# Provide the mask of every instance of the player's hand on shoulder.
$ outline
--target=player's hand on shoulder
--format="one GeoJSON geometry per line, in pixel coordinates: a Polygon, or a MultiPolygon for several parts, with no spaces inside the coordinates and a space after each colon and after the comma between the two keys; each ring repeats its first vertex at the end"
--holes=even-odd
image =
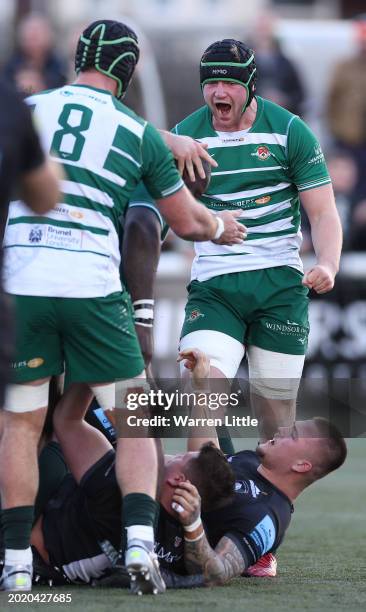
{"type": "Polygon", "coordinates": [[[200,517],[201,509],[201,499],[197,489],[188,479],[179,483],[175,489],[173,497],[172,509],[175,511],[177,517],[182,525],[188,526],[195,522],[200,517]]]}
{"type": "Polygon", "coordinates": [[[215,244],[226,245],[230,246],[236,244],[241,244],[247,236],[247,229],[245,225],[236,220],[241,215],[241,211],[225,211],[216,215],[221,218],[224,224],[224,230],[218,239],[214,239],[212,240],[215,244]]]}
{"type": "Polygon", "coordinates": [[[302,282],[302,284],[310,289],[314,289],[318,294],[326,293],[333,289],[335,280],[335,272],[330,268],[332,267],[325,265],[317,264],[305,272],[302,282]]]}

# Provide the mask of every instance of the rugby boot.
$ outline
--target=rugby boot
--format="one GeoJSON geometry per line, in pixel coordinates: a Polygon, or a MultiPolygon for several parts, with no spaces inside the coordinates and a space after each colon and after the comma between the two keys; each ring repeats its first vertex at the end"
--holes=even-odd
{"type": "Polygon", "coordinates": [[[241,575],[252,577],[275,577],[277,573],[277,561],[275,555],[268,553],[263,556],[253,565],[247,568],[247,570],[241,575]]]}
{"type": "Polygon", "coordinates": [[[140,540],[132,540],[129,545],[126,551],[125,561],[125,565],[130,578],[130,591],[134,594],[140,595],[147,594],[156,594],[165,592],[166,588],[165,584],[160,572],[158,559],[155,553],[149,551],[140,540]]]}
{"type": "Polygon", "coordinates": [[[0,580],[0,591],[31,591],[32,585],[32,564],[22,564],[6,565],[5,563],[0,580]]]}

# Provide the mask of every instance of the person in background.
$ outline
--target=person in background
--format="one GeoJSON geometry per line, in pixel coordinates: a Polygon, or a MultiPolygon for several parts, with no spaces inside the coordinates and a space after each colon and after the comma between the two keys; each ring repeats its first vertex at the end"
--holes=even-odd
{"type": "Polygon", "coordinates": [[[351,154],[358,168],[357,194],[359,199],[366,197],[366,178],[364,170],[366,163],[366,13],[354,20],[354,34],[357,44],[357,50],[354,55],[339,62],[335,67],[328,90],[326,104],[326,117],[331,134],[337,146],[341,147],[351,154]]]}
{"type": "MultiPolygon", "coordinates": [[[[353,219],[355,213],[355,209],[358,205],[356,189],[358,178],[358,173],[357,166],[352,156],[344,150],[340,149],[334,149],[328,153],[327,158],[328,169],[332,181],[337,209],[339,214],[344,235],[343,250],[353,250],[352,242],[355,230],[353,219]]],[[[313,252],[311,237],[310,225],[306,216],[302,210],[302,225],[303,241],[301,250],[301,254],[313,252]]]]}
{"type": "Polygon", "coordinates": [[[268,99],[285,108],[295,114],[302,115],[305,98],[305,92],[301,77],[295,65],[284,52],[276,30],[277,22],[273,13],[269,11],[259,14],[255,21],[251,40],[251,44],[256,54],[256,61],[259,78],[257,86],[257,93],[261,96],[268,99]]]}
{"type": "Polygon", "coordinates": [[[27,95],[44,90],[52,89],[63,86],[66,82],[66,65],[54,50],[54,36],[50,22],[45,16],[35,13],[30,13],[20,22],[17,33],[17,47],[4,68],[4,76],[16,86],[18,90],[27,95]]]}

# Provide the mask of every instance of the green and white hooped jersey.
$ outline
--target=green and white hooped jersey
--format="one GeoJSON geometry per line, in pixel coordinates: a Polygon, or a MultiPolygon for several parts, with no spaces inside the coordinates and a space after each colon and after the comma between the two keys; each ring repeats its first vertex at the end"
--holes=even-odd
{"type": "Polygon", "coordinates": [[[33,110],[44,148],[62,167],[61,196],[55,209],[42,216],[33,213],[20,201],[11,202],[4,242],[5,251],[4,280],[6,290],[12,294],[58,297],[102,297],[121,290],[119,271],[120,258],[119,243],[119,218],[124,211],[135,188],[142,178],[154,199],[165,198],[182,188],[183,182],[175,166],[172,155],[156,130],[106,91],[80,85],[69,85],[62,88],[33,96],[27,100],[33,110]]]}
{"type": "Polygon", "coordinates": [[[241,245],[227,246],[216,245],[212,242],[195,243],[196,256],[192,268],[192,279],[202,281],[222,274],[287,265],[302,271],[302,263],[298,253],[301,241],[299,192],[314,188],[331,182],[321,148],[313,133],[299,117],[271,102],[257,97],[258,107],[256,119],[251,129],[240,132],[216,132],[212,126],[210,109],[206,106],[200,109],[178,124],[173,131],[178,134],[188,135],[208,145],[208,150],[219,165],[213,170],[210,184],[206,193],[199,199],[214,212],[226,210],[241,210],[241,221],[248,227],[248,238],[241,245]]]}

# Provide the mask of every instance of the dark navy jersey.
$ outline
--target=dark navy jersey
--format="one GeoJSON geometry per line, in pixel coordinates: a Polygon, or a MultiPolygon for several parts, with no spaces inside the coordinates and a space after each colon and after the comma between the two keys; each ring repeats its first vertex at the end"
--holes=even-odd
{"type": "MultiPolygon", "coordinates": [[[[121,542],[121,497],[115,475],[114,464],[115,456],[114,451],[110,451],[86,473],[78,487],[70,475],[47,505],[43,519],[43,534],[52,565],[62,568],[64,573],[73,581],[80,579],[86,581],[101,576],[110,565],[104,554],[105,547],[111,545],[113,550],[118,550],[121,542]]],[[[233,540],[242,553],[247,568],[268,551],[274,551],[280,544],[290,520],[292,505],[287,497],[256,471],[260,461],[254,452],[244,451],[228,457],[237,478],[235,495],[232,502],[220,509],[202,513],[202,518],[209,544],[214,548],[222,537],[226,536],[233,540]]],[[[160,511],[155,547],[161,566],[178,574],[185,574],[184,553],[184,535],[182,525],[161,506],[160,511]]]]}
{"type": "Polygon", "coordinates": [[[282,541],[286,530],[290,522],[293,507],[289,498],[257,471],[260,461],[256,453],[252,451],[243,451],[227,457],[236,476],[235,496],[231,504],[215,511],[202,513],[202,517],[210,544],[213,548],[224,535],[231,538],[242,553],[247,567],[253,564],[267,552],[274,552],[282,541]]]}

